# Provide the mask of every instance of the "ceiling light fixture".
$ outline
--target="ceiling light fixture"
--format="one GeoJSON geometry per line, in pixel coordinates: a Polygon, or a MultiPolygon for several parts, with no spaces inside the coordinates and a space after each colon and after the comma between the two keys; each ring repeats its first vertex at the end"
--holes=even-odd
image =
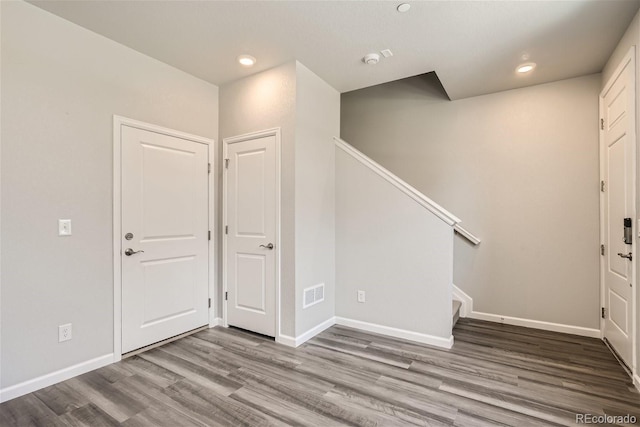
{"type": "Polygon", "coordinates": [[[255,57],[248,55],[244,54],[246,55],[239,55],[237,59],[240,64],[245,67],[250,67],[254,65],[257,62],[255,57]]]}
{"type": "Polygon", "coordinates": [[[366,64],[369,65],[374,65],[378,63],[380,59],[380,55],[379,55],[375,53],[370,53],[363,57],[362,61],[366,64]]]}
{"type": "Polygon", "coordinates": [[[520,73],[527,73],[531,71],[536,67],[536,63],[530,62],[532,63],[527,63],[519,65],[516,69],[517,72],[520,73]]]}
{"type": "Polygon", "coordinates": [[[411,5],[407,3],[403,3],[397,6],[397,11],[401,13],[407,12],[411,7],[411,5]]]}

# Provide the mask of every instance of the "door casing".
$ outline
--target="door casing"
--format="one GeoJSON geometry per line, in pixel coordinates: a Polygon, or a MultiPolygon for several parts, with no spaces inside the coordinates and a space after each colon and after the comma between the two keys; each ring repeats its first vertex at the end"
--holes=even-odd
{"type": "MultiPolygon", "coordinates": [[[[113,252],[114,284],[113,288],[114,302],[114,362],[120,361],[122,357],[122,290],[121,245],[122,238],[121,213],[121,148],[122,144],[121,129],[123,125],[209,145],[208,154],[208,162],[213,168],[215,157],[215,141],[211,139],[135,120],[120,116],[114,115],[113,120],[113,230],[113,252]]],[[[209,180],[208,187],[208,219],[211,236],[209,243],[208,263],[209,269],[208,285],[211,302],[208,313],[209,317],[209,328],[218,325],[218,320],[215,316],[216,295],[215,291],[216,287],[215,246],[216,231],[215,226],[215,174],[213,170],[208,176],[209,180]]]]}
{"type": "MultiPolygon", "coordinates": [[[[632,92],[634,108],[631,115],[633,122],[630,136],[633,143],[632,167],[633,173],[633,198],[632,202],[633,220],[632,224],[633,236],[632,252],[634,257],[632,264],[632,271],[631,324],[632,349],[631,364],[632,375],[637,376],[637,365],[636,367],[638,334],[637,321],[637,264],[640,253],[637,253],[640,222],[637,215],[637,208],[638,174],[637,170],[639,150],[636,133],[638,124],[637,115],[636,73],[637,69],[635,47],[632,46],[618,66],[612,76],[602,89],[599,96],[599,119],[604,117],[604,96],[629,63],[633,68],[633,87],[632,92]]],[[[605,307],[606,300],[605,277],[605,257],[600,256],[600,299],[601,307],[605,307]]],[[[605,167],[604,144],[604,134],[599,127],[600,179],[606,180],[604,173],[605,167]]],[[[604,193],[600,192],[600,240],[603,245],[606,225],[604,221],[605,213],[605,204],[604,193]]],[[[605,320],[600,315],[600,324],[601,338],[604,339],[605,327],[605,320]]]]}
{"type": "MultiPolygon", "coordinates": [[[[275,304],[276,314],[276,323],[275,327],[276,335],[276,342],[290,341],[290,337],[284,337],[281,333],[281,231],[281,129],[279,127],[261,131],[249,133],[223,139],[223,159],[228,158],[228,147],[231,144],[264,137],[275,136],[276,178],[275,188],[276,196],[275,207],[276,211],[275,216],[276,220],[275,233],[275,284],[276,300],[275,304]]],[[[227,273],[226,262],[228,254],[227,247],[227,235],[222,231],[222,287],[222,299],[223,313],[222,324],[228,328],[227,313],[227,300],[223,297],[227,291],[227,273]]],[[[223,230],[227,222],[227,176],[223,170],[222,226],[223,230]]]]}

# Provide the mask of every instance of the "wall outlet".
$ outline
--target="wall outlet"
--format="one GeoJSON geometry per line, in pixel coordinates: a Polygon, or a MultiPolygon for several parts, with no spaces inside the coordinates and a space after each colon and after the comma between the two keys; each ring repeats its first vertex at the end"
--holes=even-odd
{"type": "Polygon", "coordinates": [[[365,291],[361,290],[358,290],[357,293],[357,301],[360,303],[365,303],[366,300],[365,291]]]}
{"type": "Polygon", "coordinates": [[[72,325],[70,322],[69,324],[59,325],[59,342],[62,342],[67,341],[72,339],[72,325]]]}

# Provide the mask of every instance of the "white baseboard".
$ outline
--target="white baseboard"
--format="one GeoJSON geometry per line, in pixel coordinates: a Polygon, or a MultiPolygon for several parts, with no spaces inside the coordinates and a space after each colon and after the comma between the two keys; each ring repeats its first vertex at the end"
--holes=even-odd
{"type": "Polygon", "coordinates": [[[399,338],[439,347],[449,349],[453,346],[453,336],[446,338],[395,328],[356,320],[340,317],[335,317],[335,323],[339,325],[360,329],[365,331],[387,335],[392,337],[399,338]]]}
{"type": "Polygon", "coordinates": [[[214,328],[212,327],[223,325],[223,319],[218,317],[210,320],[209,325],[210,328],[214,328]]]}
{"type": "Polygon", "coordinates": [[[276,342],[290,347],[297,347],[332,326],[336,323],[335,318],[336,317],[332,317],[310,329],[302,334],[295,337],[296,338],[286,335],[281,335],[276,338],[276,342]]]}
{"type": "Polygon", "coordinates": [[[319,324],[300,335],[295,338],[295,348],[327,329],[336,324],[336,317],[332,317],[319,324]]]}
{"type": "Polygon", "coordinates": [[[640,377],[638,374],[634,374],[636,375],[633,375],[633,382],[637,390],[640,391],[640,377]]]}
{"type": "Polygon", "coordinates": [[[15,398],[66,380],[110,364],[114,362],[114,355],[113,353],[102,356],[38,377],[0,390],[0,402],[5,402],[15,398]]]}
{"type": "Polygon", "coordinates": [[[595,329],[576,326],[521,318],[486,313],[473,311],[467,316],[474,319],[475,319],[507,324],[509,325],[520,326],[544,330],[577,335],[588,337],[597,338],[601,338],[601,333],[599,329],[595,329]]]}
{"type": "Polygon", "coordinates": [[[452,292],[453,298],[461,302],[460,313],[460,317],[465,318],[463,317],[468,317],[471,312],[473,312],[473,298],[459,288],[454,284],[452,286],[452,292]]]}
{"type": "Polygon", "coordinates": [[[277,336],[276,335],[275,342],[286,346],[295,348],[296,347],[295,343],[296,341],[295,337],[290,336],[281,334],[277,336]]]}

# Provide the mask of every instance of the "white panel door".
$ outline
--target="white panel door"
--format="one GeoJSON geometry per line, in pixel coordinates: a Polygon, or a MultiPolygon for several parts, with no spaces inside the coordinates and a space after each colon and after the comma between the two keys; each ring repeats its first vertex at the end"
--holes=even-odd
{"type": "Polygon", "coordinates": [[[227,233],[226,238],[226,256],[227,324],[270,336],[275,336],[276,294],[276,150],[276,136],[270,135],[231,143],[226,141],[226,163],[225,176],[227,233]]]}
{"type": "Polygon", "coordinates": [[[122,126],[122,234],[121,238],[122,286],[122,353],[131,351],[208,324],[208,145],[127,126],[122,126]]]}
{"type": "Polygon", "coordinates": [[[632,367],[632,323],[633,303],[632,294],[633,272],[632,254],[635,240],[633,235],[625,242],[624,234],[625,218],[636,234],[634,196],[635,167],[634,112],[635,95],[633,70],[631,60],[614,78],[613,82],[601,96],[601,147],[604,184],[603,191],[603,228],[605,248],[604,273],[604,306],[605,310],[604,331],[605,337],[627,365],[632,367]]]}

